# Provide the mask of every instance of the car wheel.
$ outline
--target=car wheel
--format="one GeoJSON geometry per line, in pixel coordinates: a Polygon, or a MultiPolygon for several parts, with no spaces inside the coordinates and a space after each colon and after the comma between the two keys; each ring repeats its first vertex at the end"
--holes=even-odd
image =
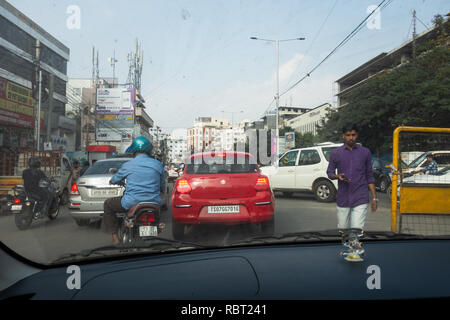
{"type": "Polygon", "coordinates": [[[330,182],[326,180],[322,180],[322,181],[317,182],[314,187],[314,194],[317,201],[322,202],[331,202],[335,200],[336,194],[336,190],[333,184],[330,182]]]}
{"type": "Polygon", "coordinates": [[[81,227],[86,226],[88,226],[90,222],[90,220],[88,219],[75,219],[76,224],[81,227]]]}
{"type": "Polygon", "coordinates": [[[387,191],[388,185],[389,183],[387,178],[383,178],[380,182],[380,186],[379,187],[381,192],[385,193],[387,191]]]}
{"type": "Polygon", "coordinates": [[[174,220],[172,220],[172,231],[173,239],[178,240],[182,240],[184,237],[185,225],[181,223],[179,223],[174,220]]]}

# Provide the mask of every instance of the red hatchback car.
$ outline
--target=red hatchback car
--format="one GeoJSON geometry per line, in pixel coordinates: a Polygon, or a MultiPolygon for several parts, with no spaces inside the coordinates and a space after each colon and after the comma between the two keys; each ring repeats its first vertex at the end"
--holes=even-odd
{"type": "Polygon", "coordinates": [[[274,196],[267,177],[262,175],[258,167],[253,160],[251,154],[239,152],[217,152],[215,153],[201,153],[190,156],[190,163],[185,166],[183,173],[177,180],[172,194],[171,201],[173,219],[172,224],[173,236],[176,240],[183,238],[185,225],[191,224],[220,224],[231,225],[247,223],[257,224],[263,234],[274,234],[274,196]]]}

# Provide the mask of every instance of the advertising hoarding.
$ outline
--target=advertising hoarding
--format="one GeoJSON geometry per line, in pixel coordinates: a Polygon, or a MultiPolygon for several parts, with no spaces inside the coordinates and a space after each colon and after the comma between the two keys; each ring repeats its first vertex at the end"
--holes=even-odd
{"type": "Polygon", "coordinates": [[[105,142],[108,141],[121,141],[131,139],[133,134],[134,126],[134,111],[135,89],[131,88],[109,88],[105,89],[97,89],[97,96],[96,119],[96,140],[105,142]]]}
{"type": "Polygon", "coordinates": [[[96,131],[97,141],[121,141],[132,138],[134,127],[134,115],[130,114],[97,114],[96,117],[97,124],[96,126],[97,130],[96,131]]]}
{"type": "MultiPolygon", "coordinates": [[[[3,78],[0,78],[0,123],[3,124],[27,128],[32,128],[34,125],[34,100],[32,97],[32,90],[22,86],[3,78]]],[[[41,110],[41,128],[44,128],[44,112],[41,110]]]]}
{"type": "Polygon", "coordinates": [[[96,114],[134,114],[134,105],[135,93],[133,88],[109,88],[105,89],[97,89],[97,105],[96,114]]]}
{"type": "Polygon", "coordinates": [[[285,148],[290,149],[295,148],[295,133],[293,132],[287,132],[289,133],[285,133],[285,148]]]}

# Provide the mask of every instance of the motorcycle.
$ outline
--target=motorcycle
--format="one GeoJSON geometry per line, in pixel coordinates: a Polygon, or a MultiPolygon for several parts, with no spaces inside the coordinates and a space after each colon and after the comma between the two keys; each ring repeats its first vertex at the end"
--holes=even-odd
{"type": "MultiPolygon", "coordinates": [[[[160,211],[158,203],[148,202],[141,202],[131,208],[126,212],[116,213],[116,217],[120,220],[118,234],[119,239],[122,244],[131,244],[141,239],[145,239],[158,236],[165,227],[165,224],[160,222],[160,211]]],[[[125,188],[126,186],[124,182],[120,182],[119,185],[125,188]]]]}
{"type": "Polygon", "coordinates": [[[15,218],[15,223],[19,230],[25,230],[29,228],[33,220],[38,220],[47,217],[51,220],[55,220],[59,213],[61,201],[59,194],[59,188],[57,183],[53,179],[49,182],[43,180],[38,184],[42,188],[47,188],[52,196],[51,202],[47,212],[42,212],[44,208],[44,202],[35,195],[26,191],[23,185],[18,185],[13,188],[15,197],[11,206],[11,210],[14,214],[15,218]]]}

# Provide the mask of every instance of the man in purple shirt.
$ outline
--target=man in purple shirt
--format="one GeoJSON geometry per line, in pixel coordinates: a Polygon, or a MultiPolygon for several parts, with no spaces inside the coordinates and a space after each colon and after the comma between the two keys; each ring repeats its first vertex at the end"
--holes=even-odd
{"type": "Polygon", "coordinates": [[[333,150],[330,155],[330,159],[327,171],[328,177],[333,180],[338,178],[337,205],[338,228],[339,230],[352,228],[363,229],[369,202],[369,189],[372,196],[371,208],[373,212],[377,210],[377,201],[375,189],[375,180],[373,176],[371,157],[371,153],[369,149],[356,144],[358,133],[357,125],[351,124],[343,126],[342,133],[344,145],[333,150]]]}

